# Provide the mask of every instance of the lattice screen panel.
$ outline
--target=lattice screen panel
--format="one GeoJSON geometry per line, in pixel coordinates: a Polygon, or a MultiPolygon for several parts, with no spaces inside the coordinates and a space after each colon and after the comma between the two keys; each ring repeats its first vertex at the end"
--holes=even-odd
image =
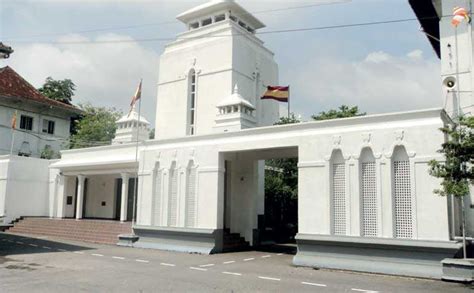
{"type": "Polygon", "coordinates": [[[177,224],[177,181],[178,173],[176,169],[174,169],[170,171],[170,173],[169,204],[168,205],[168,226],[176,226],[177,224]]]}
{"type": "Polygon", "coordinates": [[[333,217],[333,231],[335,235],[346,235],[346,212],[345,189],[345,164],[333,164],[333,195],[332,199],[333,217]]]}
{"type": "Polygon", "coordinates": [[[195,226],[195,222],[196,214],[195,216],[196,202],[196,168],[192,167],[188,172],[187,188],[186,199],[186,223],[185,223],[187,227],[193,227],[195,226]]]}
{"type": "Polygon", "coordinates": [[[377,195],[375,166],[375,162],[367,162],[361,164],[362,198],[362,232],[364,236],[378,236],[377,213],[378,215],[377,195]]]}
{"type": "Polygon", "coordinates": [[[395,232],[397,238],[413,238],[413,223],[412,218],[413,214],[412,205],[412,199],[410,177],[410,166],[409,161],[394,161],[393,167],[394,169],[394,185],[395,207],[395,232]]]}
{"type": "Polygon", "coordinates": [[[158,227],[161,223],[161,218],[160,220],[161,214],[161,204],[162,184],[162,173],[163,172],[159,171],[155,173],[155,184],[154,205],[154,225],[158,227]]]}

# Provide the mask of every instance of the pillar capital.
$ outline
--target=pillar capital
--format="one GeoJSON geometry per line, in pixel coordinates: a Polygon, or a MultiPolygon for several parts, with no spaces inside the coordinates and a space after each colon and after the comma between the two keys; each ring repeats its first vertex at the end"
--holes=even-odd
{"type": "Polygon", "coordinates": [[[77,178],[81,184],[82,183],[85,181],[86,177],[85,175],[77,175],[77,178]]]}
{"type": "Polygon", "coordinates": [[[130,178],[130,174],[126,172],[122,172],[121,175],[122,180],[126,180],[130,178]]]}

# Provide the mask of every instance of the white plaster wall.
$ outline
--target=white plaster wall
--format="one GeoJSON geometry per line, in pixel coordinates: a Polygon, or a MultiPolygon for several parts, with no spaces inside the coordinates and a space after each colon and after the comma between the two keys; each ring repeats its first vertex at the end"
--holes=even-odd
{"type": "MultiPolygon", "coordinates": [[[[223,99],[232,94],[234,86],[238,82],[239,90],[243,96],[257,106],[257,126],[270,125],[279,118],[279,106],[277,102],[271,101],[261,101],[257,98],[265,91],[263,85],[277,84],[278,80],[278,68],[273,58],[273,54],[264,47],[262,42],[253,35],[246,33],[246,37],[239,36],[220,38],[201,38],[189,40],[180,39],[168,45],[160,59],[159,79],[156,118],[156,139],[185,136],[187,133],[187,123],[188,115],[187,111],[188,97],[189,72],[192,68],[197,72],[196,119],[195,134],[205,134],[212,133],[217,112],[216,105],[223,99]],[[258,89],[254,77],[254,72],[260,72],[260,81],[258,89]]],[[[229,35],[233,33],[238,35],[244,32],[230,21],[224,21],[195,32],[191,31],[181,34],[180,37],[187,38],[192,38],[204,33],[229,35]]]]}
{"type": "Polygon", "coordinates": [[[64,209],[63,217],[67,218],[71,218],[74,217],[75,211],[76,189],[76,184],[77,178],[73,176],[65,176],[63,180],[64,180],[64,186],[63,184],[64,192],[63,196],[62,198],[58,196],[58,202],[61,207],[62,205],[63,211],[64,209]],[[68,195],[72,197],[72,204],[67,204],[67,199],[68,195]]]}
{"type": "Polygon", "coordinates": [[[49,216],[49,162],[45,160],[12,156],[4,156],[0,161],[0,202],[0,207],[4,206],[0,211],[4,216],[4,221],[9,222],[21,216],[49,216]]]}
{"type": "MultiPolygon", "coordinates": [[[[205,228],[218,229],[223,227],[223,216],[224,154],[246,152],[255,163],[259,158],[254,151],[272,150],[274,156],[283,153],[282,148],[298,148],[299,162],[299,232],[311,234],[330,234],[330,176],[329,160],[334,149],[340,149],[348,165],[353,167],[353,172],[347,169],[353,183],[346,190],[348,200],[347,227],[348,235],[360,236],[360,218],[357,198],[358,159],[363,148],[370,147],[376,159],[379,184],[380,224],[380,237],[393,237],[391,163],[392,150],[398,145],[404,146],[410,157],[416,213],[416,238],[430,240],[448,240],[448,214],[446,202],[431,192],[440,185],[426,171],[426,162],[432,159],[442,159],[437,152],[445,138],[439,130],[445,123],[443,114],[437,109],[411,112],[376,115],[347,119],[258,128],[229,133],[148,141],[140,144],[140,185],[138,195],[138,225],[152,225],[153,205],[153,173],[156,165],[163,169],[163,192],[161,214],[162,226],[167,226],[167,193],[170,167],[174,161],[181,173],[192,159],[197,166],[197,218],[195,228],[205,228]]],[[[68,170],[86,168],[87,162],[106,164],[106,159],[115,162],[125,152],[132,152],[133,148],[112,146],[63,152],[63,158],[56,166],[67,166],[68,170]]],[[[235,203],[231,214],[233,226],[246,222],[249,228],[256,217],[257,184],[242,185],[232,179],[233,188],[256,205],[249,210],[234,210],[241,202],[235,203]],[[241,220],[236,220],[236,213],[240,213],[241,220]]],[[[180,187],[178,198],[178,227],[184,223],[183,207],[186,188],[180,187]]],[[[232,166],[233,178],[238,178],[239,173],[245,177],[252,176],[250,165],[236,160],[244,165],[239,168],[232,166]]]]}
{"type": "Polygon", "coordinates": [[[0,141],[0,155],[10,154],[12,134],[11,127],[11,120],[16,110],[18,111],[17,117],[17,121],[14,139],[13,154],[18,154],[18,153],[23,142],[29,142],[32,157],[40,157],[42,151],[46,145],[50,145],[53,150],[57,153],[64,147],[64,144],[69,136],[70,120],[56,116],[43,114],[39,114],[32,109],[26,110],[20,109],[16,109],[12,107],[0,104],[0,137],[3,137],[0,141]],[[33,117],[33,129],[30,131],[20,130],[20,118],[22,114],[33,117]],[[42,127],[44,119],[55,121],[55,133],[52,135],[42,133],[42,127]]]}
{"type": "MultiPolygon", "coordinates": [[[[440,22],[441,74],[442,80],[448,76],[456,77],[456,64],[458,61],[459,77],[459,87],[461,104],[460,105],[464,114],[474,115],[474,98],[472,93],[474,80],[472,72],[473,41],[472,23],[468,24],[464,22],[457,27],[457,49],[456,51],[455,29],[451,23],[451,17],[443,17],[440,22]],[[458,52],[458,58],[455,57],[458,52]]],[[[472,0],[442,0],[442,15],[447,16],[452,15],[452,9],[457,6],[465,8],[469,10],[472,6],[472,0]]],[[[449,114],[453,114],[453,105],[454,93],[448,93],[444,87],[442,93],[443,103],[445,98],[447,98],[446,110],[449,114]]]]}
{"type": "Polygon", "coordinates": [[[113,219],[115,215],[116,193],[115,181],[117,176],[111,175],[103,175],[97,176],[90,176],[86,179],[88,180],[86,205],[85,210],[85,217],[94,218],[100,218],[113,219]],[[103,201],[107,204],[104,206],[101,205],[103,201]]]}

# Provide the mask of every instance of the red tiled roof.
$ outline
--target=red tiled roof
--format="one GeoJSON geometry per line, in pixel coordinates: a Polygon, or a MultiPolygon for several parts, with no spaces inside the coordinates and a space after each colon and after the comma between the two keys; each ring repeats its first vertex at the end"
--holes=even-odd
{"type": "Polygon", "coordinates": [[[74,106],[50,99],[41,94],[38,90],[29,83],[10,67],[6,66],[7,67],[0,68],[0,96],[20,99],[32,101],[39,103],[61,108],[63,109],[72,111],[76,113],[80,113],[80,110],[74,106]]]}

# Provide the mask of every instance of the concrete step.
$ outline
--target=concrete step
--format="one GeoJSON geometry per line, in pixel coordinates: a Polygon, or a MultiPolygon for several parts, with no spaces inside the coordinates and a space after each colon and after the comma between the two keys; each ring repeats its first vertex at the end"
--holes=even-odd
{"type": "Polygon", "coordinates": [[[132,232],[131,223],[123,223],[112,221],[88,220],[62,219],[36,218],[30,218],[26,217],[13,224],[15,225],[6,231],[8,233],[12,233],[26,235],[32,235],[49,236],[53,237],[80,241],[89,242],[109,244],[115,244],[118,240],[118,235],[123,234],[129,234],[132,232]]]}

